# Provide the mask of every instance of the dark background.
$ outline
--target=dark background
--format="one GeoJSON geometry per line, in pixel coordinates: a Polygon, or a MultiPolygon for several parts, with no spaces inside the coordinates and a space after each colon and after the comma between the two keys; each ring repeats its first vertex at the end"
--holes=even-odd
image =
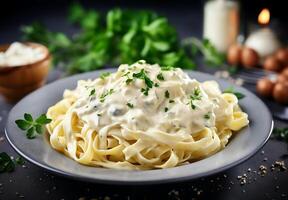
{"type": "MultiPolygon", "coordinates": [[[[19,27],[24,24],[29,24],[34,21],[40,21],[47,25],[51,30],[58,31],[63,31],[69,34],[74,33],[75,30],[65,19],[67,15],[67,10],[70,4],[76,1],[66,0],[2,0],[0,8],[0,43],[10,42],[21,38],[19,27]]],[[[80,2],[87,8],[92,8],[104,12],[109,9],[116,7],[126,8],[149,9],[154,10],[167,17],[170,19],[171,23],[177,27],[182,37],[193,36],[202,37],[203,8],[205,1],[201,0],[147,0],[143,1],[127,0],[104,0],[100,1],[94,0],[83,0],[76,2],[80,2]],[[186,33],[182,33],[183,28],[178,26],[178,21],[187,22],[182,26],[186,26],[186,33]],[[196,23],[198,27],[194,27],[196,23]],[[193,14],[191,18],[191,13],[193,14]]],[[[270,27],[276,30],[277,33],[284,42],[287,42],[288,22],[287,8],[285,5],[285,1],[269,0],[240,0],[239,2],[241,6],[241,33],[247,37],[251,25],[257,24],[257,16],[263,8],[269,8],[271,15],[271,20],[270,27]]]]}
{"type": "MultiPolygon", "coordinates": [[[[276,199],[287,199],[288,171],[280,172],[276,171],[272,172],[269,168],[276,160],[284,160],[287,164],[287,143],[270,139],[263,149],[247,161],[238,166],[219,174],[194,181],[161,185],[139,186],[115,186],[80,182],[52,174],[30,163],[26,163],[25,168],[18,166],[15,172],[11,173],[0,174],[0,200],[29,199],[54,199],[85,200],[96,198],[100,200],[106,197],[113,199],[195,199],[235,200],[276,199]],[[258,172],[260,164],[268,167],[268,174],[262,177],[253,171],[258,172]],[[237,177],[246,173],[250,181],[242,187],[237,177]],[[247,170],[251,168],[251,173],[247,170]]],[[[12,0],[6,1],[0,0],[0,44],[13,42],[21,39],[20,26],[37,21],[43,22],[50,30],[65,32],[71,35],[79,30],[73,26],[66,20],[67,8],[72,1],[60,0],[55,1],[47,0],[12,0]]],[[[87,8],[92,8],[103,12],[114,7],[146,9],[151,9],[167,17],[176,28],[181,37],[196,36],[202,38],[203,9],[204,1],[162,0],[131,1],[127,0],[107,0],[97,1],[87,0],[81,2],[87,8]]],[[[271,12],[271,26],[277,30],[276,32],[282,36],[282,40],[287,41],[287,9],[283,1],[271,0],[246,0],[241,2],[241,30],[243,35],[247,34],[248,24],[257,24],[257,16],[263,7],[268,7],[271,12]]],[[[4,128],[7,116],[13,105],[6,103],[0,96],[0,137],[4,137],[4,128]]],[[[0,152],[4,151],[11,155],[18,157],[5,138],[0,144],[0,152]]],[[[276,127],[288,126],[286,122],[275,119],[276,127]]],[[[49,77],[50,82],[58,77],[53,70],[49,77]]]]}

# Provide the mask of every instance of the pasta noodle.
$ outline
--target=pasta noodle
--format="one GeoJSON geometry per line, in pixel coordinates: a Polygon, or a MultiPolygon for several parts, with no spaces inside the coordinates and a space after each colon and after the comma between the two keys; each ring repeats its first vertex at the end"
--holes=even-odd
{"type": "Polygon", "coordinates": [[[234,94],[220,92],[219,85],[214,81],[208,81],[201,83],[191,78],[179,68],[162,68],[158,65],[150,65],[143,61],[139,61],[131,65],[120,65],[117,72],[112,74],[105,74],[94,80],[79,80],[76,89],[64,91],[63,99],[48,109],[47,116],[53,120],[47,127],[49,133],[51,147],[80,163],[86,165],[118,169],[136,169],[142,170],[160,168],[168,168],[178,166],[204,158],[217,152],[225,147],[233,133],[248,125],[248,116],[239,107],[238,100],[234,94]]]}

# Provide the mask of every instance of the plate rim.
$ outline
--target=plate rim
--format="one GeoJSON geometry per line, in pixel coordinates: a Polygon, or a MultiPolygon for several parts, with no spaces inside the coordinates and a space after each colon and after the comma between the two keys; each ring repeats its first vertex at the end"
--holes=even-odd
{"type": "MultiPolygon", "coordinates": [[[[205,171],[197,174],[191,175],[168,178],[164,179],[148,180],[141,180],[143,181],[135,180],[110,180],[92,177],[88,177],[81,175],[71,173],[42,163],[30,157],[12,142],[8,132],[8,126],[10,115],[13,110],[20,102],[24,100],[31,95],[37,92],[38,90],[35,91],[26,96],[18,102],[13,107],[10,111],[7,119],[4,131],[5,131],[5,135],[9,143],[15,151],[30,162],[37,166],[56,174],[62,176],[71,178],[75,180],[86,181],[96,183],[108,184],[121,185],[147,185],[169,183],[176,182],[180,182],[184,181],[197,179],[201,177],[204,177],[219,173],[242,163],[247,160],[254,155],[266,144],[269,139],[272,132],[274,126],[274,122],[271,113],[263,101],[250,91],[243,87],[240,88],[253,95],[260,100],[261,103],[269,113],[268,117],[270,122],[270,129],[265,138],[261,143],[248,154],[244,156],[240,159],[221,167],[209,171],[205,171]]],[[[95,71],[79,74],[73,76],[65,77],[50,83],[39,89],[40,90],[44,89],[48,86],[52,84],[56,84],[70,78],[75,77],[73,78],[84,76],[91,74],[104,72],[113,70],[114,72],[118,68],[108,68],[110,69],[95,70],[95,71]]],[[[184,70],[189,76],[189,73],[201,74],[205,76],[213,77],[214,80],[228,82],[224,80],[217,78],[210,74],[197,71],[188,70],[184,70]]],[[[55,149],[55,153],[58,153],[55,149]]],[[[231,85],[235,84],[229,83],[231,85]]],[[[66,157],[68,159],[72,159],[67,157],[66,157]]]]}

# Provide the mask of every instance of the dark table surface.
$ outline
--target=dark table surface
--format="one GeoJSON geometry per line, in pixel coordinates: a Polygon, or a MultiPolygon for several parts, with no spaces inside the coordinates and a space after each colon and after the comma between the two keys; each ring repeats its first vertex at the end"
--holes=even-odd
{"type": "MultiPolygon", "coordinates": [[[[243,163],[224,172],[197,180],[171,184],[144,186],[123,186],[95,184],[73,180],[53,174],[32,164],[26,162],[24,166],[17,166],[14,172],[0,174],[0,200],[21,199],[70,199],[82,200],[95,199],[203,199],[258,199],[288,199],[288,171],[270,170],[271,165],[276,161],[283,160],[287,163],[288,152],[286,143],[279,141],[270,139],[266,145],[255,155],[251,158],[243,163]],[[259,175],[259,168],[262,164],[267,167],[267,174],[259,175]],[[241,185],[238,176],[243,176],[247,175],[246,184],[241,185]]],[[[51,10],[44,9],[33,13],[29,12],[25,13],[25,17],[18,15],[11,16],[9,20],[1,23],[0,40],[0,44],[20,39],[19,25],[23,24],[28,24],[37,19],[45,22],[47,26],[54,30],[64,31],[69,34],[74,33],[76,29],[68,24],[65,18],[65,13],[62,8],[51,10]]],[[[202,29],[202,15],[201,8],[194,8],[168,9],[160,7],[152,7],[168,17],[171,23],[175,25],[181,37],[194,36],[201,37],[202,29]]],[[[13,105],[6,103],[0,96],[0,152],[4,151],[13,156],[18,157],[16,153],[8,143],[4,135],[4,129],[7,116],[13,105]]],[[[50,82],[60,77],[61,73],[55,70],[50,73],[49,80],[50,82]]],[[[286,122],[275,119],[275,127],[281,127],[288,126],[286,122]]],[[[205,68],[199,67],[203,71],[210,71],[205,68]]],[[[110,7],[104,6],[103,10],[110,7]]]]}

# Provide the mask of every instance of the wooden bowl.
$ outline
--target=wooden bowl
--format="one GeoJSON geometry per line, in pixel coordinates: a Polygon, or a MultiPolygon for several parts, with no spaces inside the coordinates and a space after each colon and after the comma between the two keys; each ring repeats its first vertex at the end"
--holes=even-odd
{"type": "MultiPolygon", "coordinates": [[[[44,46],[40,44],[34,43],[25,43],[25,44],[36,48],[40,48],[45,54],[44,58],[31,64],[22,65],[18,66],[0,66],[0,92],[8,102],[16,102],[24,96],[36,89],[42,86],[45,82],[48,74],[51,61],[51,57],[48,49],[44,46]]],[[[0,52],[5,51],[9,48],[10,44],[0,45],[0,52]]]]}

